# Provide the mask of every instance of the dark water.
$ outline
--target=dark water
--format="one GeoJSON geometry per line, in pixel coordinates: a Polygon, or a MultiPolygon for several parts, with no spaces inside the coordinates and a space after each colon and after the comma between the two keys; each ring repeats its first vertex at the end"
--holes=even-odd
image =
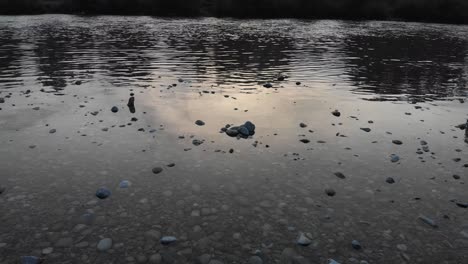
{"type": "Polygon", "coordinates": [[[209,19],[189,20],[159,19],[148,17],[100,17],[39,16],[35,17],[0,17],[0,81],[4,89],[39,82],[46,86],[61,88],[76,80],[99,79],[116,86],[128,84],[154,84],[154,78],[171,76],[177,73],[179,76],[218,85],[242,84],[247,86],[268,81],[283,73],[298,81],[306,81],[311,84],[330,83],[336,84],[338,88],[352,86],[354,91],[374,94],[378,96],[401,96],[409,97],[428,96],[432,98],[466,96],[467,88],[468,27],[462,26],[412,23],[376,22],[273,20],[223,20],[209,19]]]}
{"type": "Polygon", "coordinates": [[[44,259],[44,263],[184,263],[208,264],[233,263],[328,264],[332,258],[342,264],[388,263],[451,264],[468,264],[468,188],[468,139],[460,127],[467,119],[468,26],[386,22],[316,21],[280,20],[161,19],[146,17],[85,17],[47,16],[0,17],[0,264],[20,263],[20,256],[32,255],[44,259]],[[255,135],[247,139],[230,137],[219,130],[227,124],[239,125],[248,120],[256,125],[255,135]],[[94,195],[99,187],[107,187],[113,194],[101,201],[94,195]],[[179,240],[169,247],[159,243],[160,236],[175,236],[179,240]],[[113,239],[112,248],[102,251],[98,250],[98,242],[105,238],[113,239]],[[296,244],[300,232],[311,240],[309,247],[296,244]],[[420,215],[437,222],[437,229],[421,220],[420,215]],[[129,109],[126,104],[132,94],[135,99],[135,109],[129,109]],[[131,187],[122,189],[118,184],[124,180],[130,181],[131,187]],[[363,247],[355,250],[350,243],[357,239],[363,247]],[[162,173],[154,174],[153,167],[162,167],[162,173]],[[334,189],[335,196],[327,196],[327,189],[334,189]],[[398,155],[399,160],[392,163],[391,154],[398,155]],[[195,125],[196,120],[204,120],[205,126],[195,125]],[[265,82],[271,82],[273,88],[264,88],[265,82]],[[197,146],[192,143],[195,139],[204,142],[197,146]],[[336,108],[341,116],[332,115],[336,108]],[[278,81],[280,75],[289,77],[278,81]]]}

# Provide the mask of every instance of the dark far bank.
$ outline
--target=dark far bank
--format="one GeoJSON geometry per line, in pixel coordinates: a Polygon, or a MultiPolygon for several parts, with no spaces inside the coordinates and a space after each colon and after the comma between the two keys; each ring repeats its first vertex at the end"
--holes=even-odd
{"type": "Polygon", "coordinates": [[[0,14],[7,15],[56,13],[88,15],[143,15],[193,17],[201,16],[251,18],[288,18],[321,19],[384,20],[416,21],[446,23],[457,23],[464,24],[468,23],[468,1],[464,0],[322,0],[13,0],[0,0],[0,14]]]}

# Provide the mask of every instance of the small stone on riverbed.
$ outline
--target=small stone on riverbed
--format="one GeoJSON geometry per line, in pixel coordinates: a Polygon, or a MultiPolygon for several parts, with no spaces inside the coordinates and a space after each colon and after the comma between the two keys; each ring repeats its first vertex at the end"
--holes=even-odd
{"type": "Polygon", "coordinates": [[[304,233],[301,232],[298,237],[296,241],[297,244],[303,246],[307,246],[311,244],[313,242],[310,239],[306,237],[304,233]]]}
{"type": "Polygon", "coordinates": [[[176,237],[172,236],[165,236],[160,239],[160,243],[164,245],[168,245],[176,242],[177,241],[176,237]]]}
{"type": "Polygon", "coordinates": [[[392,140],[392,143],[397,145],[401,145],[404,143],[402,141],[398,140],[392,140]]]}
{"type": "Polygon", "coordinates": [[[328,196],[332,196],[331,197],[335,195],[336,193],[333,189],[329,188],[327,188],[326,190],[325,188],[325,192],[328,196]]]}
{"type": "Polygon", "coordinates": [[[395,181],[392,177],[388,177],[386,180],[387,183],[391,184],[395,183],[395,181]]]}
{"type": "Polygon", "coordinates": [[[119,111],[118,107],[114,106],[111,108],[111,110],[113,113],[117,113],[119,111]]]}
{"type": "Polygon", "coordinates": [[[351,243],[352,247],[357,250],[361,249],[361,245],[357,240],[353,240],[351,243]]]}
{"type": "Polygon", "coordinates": [[[154,167],[152,170],[152,171],[154,174],[158,174],[162,172],[164,170],[160,167],[154,167]]]}
{"type": "Polygon", "coordinates": [[[299,141],[305,144],[310,143],[310,140],[306,139],[303,139],[299,140],[299,141]]]}
{"type": "Polygon", "coordinates": [[[112,239],[108,238],[103,238],[105,239],[100,240],[98,244],[97,245],[97,249],[100,251],[106,251],[112,248],[112,239]]]}
{"type": "Polygon", "coordinates": [[[102,187],[97,190],[95,195],[100,199],[104,199],[110,196],[111,195],[111,191],[108,189],[104,187],[102,187]]]}
{"type": "Polygon", "coordinates": [[[370,132],[372,130],[369,128],[359,128],[362,130],[366,132],[370,132]]]}
{"type": "Polygon", "coordinates": [[[337,110],[335,110],[331,113],[335,116],[338,117],[340,117],[341,113],[337,110]]]}
{"type": "Polygon", "coordinates": [[[205,124],[205,122],[201,120],[197,120],[196,119],[195,124],[199,126],[204,126],[205,124]]]}

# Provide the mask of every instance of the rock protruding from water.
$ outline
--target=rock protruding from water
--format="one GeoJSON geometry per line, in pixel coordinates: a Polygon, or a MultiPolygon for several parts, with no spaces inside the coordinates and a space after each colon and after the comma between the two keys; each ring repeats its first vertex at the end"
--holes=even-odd
{"type": "Polygon", "coordinates": [[[255,134],[255,130],[256,126],[251,122],[250,121],[246,121],[243,125],[237,126],[227,126],[221,129],[221,131],[224,131],[227,135],[231,137],[246,138],[255,134]]]}
{"type": "Polygon", "coordinates": [[[135,98],[133,96],[129,98],[127,105],[129,108],[133,108],[135,107],[134,102],[135,102],[135,98]]]}

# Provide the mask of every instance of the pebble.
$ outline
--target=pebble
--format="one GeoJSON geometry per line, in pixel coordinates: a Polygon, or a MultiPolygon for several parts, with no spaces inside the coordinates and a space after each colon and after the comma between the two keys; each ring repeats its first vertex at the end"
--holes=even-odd
{"type": "Polygon", "coordinates": [[[304,233],[300,232],[298,237],[296,241],[297,244],[303,246],[308,246],[313,242],[308,238],[306,237],[304,233]]]}
{"type": "Polygon", "coordinates": [[[47,247],[49,248],[46,248],[42,250],[42,254],[47,255],[52,253],[53,252],[53,248],[51,247],[47,247]]]}
{"type": "Polygon", "coordinates": [[[305,144],[310,143],[310,140],[308,139],[300,139],[299,141],[305,144]]]}
{"type": "Polygon", "coordinates": [[[117,113],[119,111],[118,107],[114,106],[111,108],[111,110],[113,113],[117,113]]]}
{"type": "Polygon", "coordinates": [[[395,181],[392,177],[388,177],[386,180],[387,183],[391,184],[395,183],[395,181]]]}
{"type": "MultiPolygon", "coordinates": [[[[460,177],[459,175],[453,175],[453,178],[457,180],[461,178],[460,177]]],[[[0,195],[1,193],[1,187],[0,189],[0,195]]]]}
{"type": "Polygon", "coordinates": [[[352,240],[351,244],[354,249],[358,250],[362,248],[360,243],[356,240],[352,240]]]}
{"type": "Polygon", "coordinates": [[[369,128],[359,128],[362,130],[366,132],[370,132],[372,130],[369,128]]]}
{"type": "Polygon", "coordinates": [[[131,184],[128,180],[124,180],[120,182],[119,185],[120,188],[129,188],[131,184]]]}
{"type": "Polygon", "coordinates": [[[172,236],[165,236],[160,239],[160,243],[164,245],[168,245],[176,242],[177,241],[176,237],[172,236]]]}
{"type": "Polygon", "coordinates": [[[340,172],[335,172],[335,174],[334,172],[335,176],[341,179],[345,179],[346,178],[344,174],[340,172]]]}
{"type": "Polygon", "coordinates": [[[404,143],[402,141],[398,140],[392,140],[392,144],[393,143],[397,145],[401,145],[404,143]]]}
{"type": "Polygon", "coordinates": [[[299,125],[301,128],[306,128],[307,126],[307,124],[301,122],[299,125]]]}
{"type": "Polygon", "coordinates": [[[104,187],[102,187],[97,190],[95,195],[100,199],[104,199],[110,196],[111,195],[111,191],[108,189],[104,187]]]}
{"type": "Polygon", "coordinates": [[[337,110],[335,110],[331,113],[335,116],[338,117],[340,117],[341,113],[337,110]]]}
{"type": "Polygon", "coordinates": [[[438,226],[435,221],[423,215],[421,215],[417,218],[419,219],[425,223],[429,225],[434,228],[437,228],[438,226]]]}
{"type": "Polygon", "coordinates": [[[43,261],[39,258],[35,256],[21,256],[20,261],[21,264],[38,264],[42,262],[43,261]]]}
{"type": "Polygon", "coordinates": [[[337,193],[333,190],[334,189],[329,188],[325,189],[325,193],[329,196],[333,196],[337,193]]]}
{"type": "Polygon", "coordinates": [[[392,162],[394,163],[399,161],[400,159],[400,157],[399,156],[395,154],[391,154],[390,157],[392,162]]]}
{"type": "Polygon", "coordinates": [[[150,230],[145,233],[145,237],[146,237],[152,240],[160,240],[161,238],[161,232],[156,230],[150,230]]]}
{"type": "Polygon", "coordinates": [[[201,120],[197,120],[196,119],[195,124],[199,126],[204,126],[205,124],[205,122],[201,120]]]}
{"type": "Polygon", "coordinates": [[[56,132],[56,129],[53,129],[49,130],[49,133],[52,134],[56,132]]]}
{"type": "Polygon", "coordinates": [[[202,140],[194,139],[192,142],[193,145],[198,146],[204,143],[203,142],[202,140]]]}
{"type": "Polygon", "coordinates": [[[158,174],[162,172],[164,170],[160,167],[154,167],[152,170],[152,171],[154,174],[158,174]]]}
{"type": "Polygon", "coordinates": [[[263,85],[265,88],[271,88],[274,86],[270,83],[267,83],[263,85]]]}
{"type": "Polygon", "coordinates": [[[113,247],[112,246],[113,243],[111,238],[105,238],[101,240],[100,240],[98,244],[97,245],[97,249],[100,251],[106,251],[113,247]]]}

